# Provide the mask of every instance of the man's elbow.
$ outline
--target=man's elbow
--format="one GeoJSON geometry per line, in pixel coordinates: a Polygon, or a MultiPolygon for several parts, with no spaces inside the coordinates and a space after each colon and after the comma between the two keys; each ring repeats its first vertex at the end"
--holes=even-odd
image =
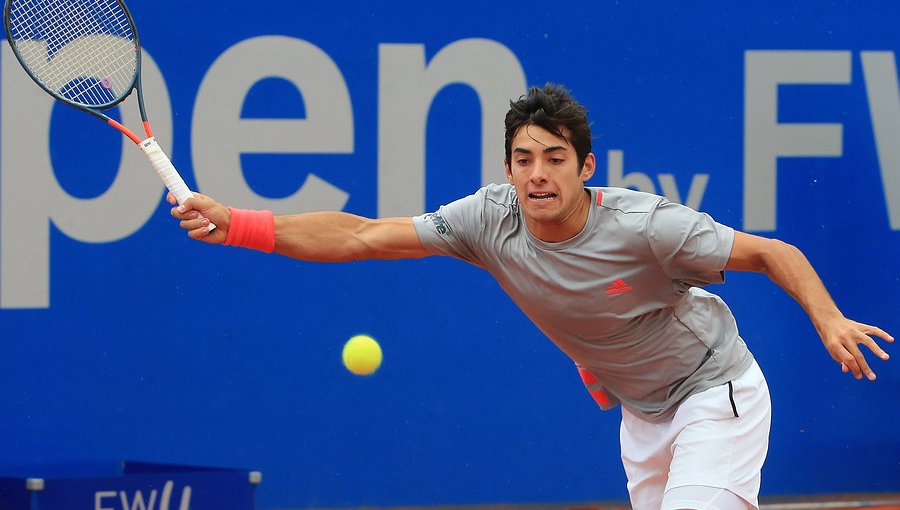
{"type": "Polygon", "coordinates": [[[736,233],[735,241],[731,256],[726,267],[727,270],[744,271],[763,273],[768,273],[780,260],[800,251],[793,246],[778,239],[768,238],[745,233],[736,233]]]}
{"type": "Polygon", "coordinates": [[[794,245],[778,239],[767,239],[764,248],[757,259],[757,263],[758,267],[756,271],[769,275],[773,269],[779,264],[800,257],[804,257],[801,251],[794,245]]]}

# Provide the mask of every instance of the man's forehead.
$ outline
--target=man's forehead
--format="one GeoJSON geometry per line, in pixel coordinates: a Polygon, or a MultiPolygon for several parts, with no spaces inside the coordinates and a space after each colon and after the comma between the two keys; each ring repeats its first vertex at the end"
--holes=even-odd
{"type": "Polygon", "coordinates": [[[532,147],[536,144],[545,147],[552,147],[558,150],[567,150],[570,145],[568,141],[569,130],[564,126],[559,127],[563,137],[561,137],[535,124],[525,124],[518,129],[512,141],[512,149],[519,147],[524,148],[532,147]]]}

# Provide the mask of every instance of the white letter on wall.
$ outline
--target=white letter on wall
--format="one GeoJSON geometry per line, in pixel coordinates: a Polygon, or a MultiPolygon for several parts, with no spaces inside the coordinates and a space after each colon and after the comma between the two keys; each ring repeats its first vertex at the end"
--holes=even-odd
{"type": "MultiPolygon", "coordinates": [[[[479,98],[482,116],[481,131],[481,184],[506,181],[503,168],[504,152],[503,121],[511,99],[516,99],[524,93],[526,85],[524,72],[516,56],[502,44],[487,39],[465,39],[450,44],[437,53],[426,67],[424,46],[412,44],[383,44],[379,46],[378,216],[407,216],[425,212],[425,153],[427,116],[434,98],[446,85],[462,83],[473,88],[479,98]]],[[[459,129],[472,129],[461,125],[459,129]]]]}
{"type": "MultiPolygon", "coordinates": [[[[71,196],[60,185],[55,176],[48,151],[51,116],[55,101],[39,89],[21,69],[8,45],[3,42],[0,63],[0,129],[2,151],[0,158],[0,308],[46,308],[50,306],[49,240],[50,222],[71,238],[92,243],[108,242],[127,237],[142,227],[159,206],[163,185],[138,148],[126,137],[122,137],[122,156],[114,182],[98,197],[84,199],[71,196]]],[[[153,59],[145,50],[142,55],[143,85],[154,124],[154,130],[165,150],[171,154],[172,127],[171,108],[165,82],[153,59]]],[[[142,125],[134,99],[125,102],[120,111],[124,124],[133,128],[142,125]]],[[[84,123],[99,122],[94,117],[84,114],[84,123]]],[[[105,150],[102,146],[83,150],[105,150]]],[[[43,41],[36,41],[29,44],[46,45],[43,41]]]]}
{"type": "Polygon", "coordinates": [[[779,123],[777,118],[778,106],[778,85],[783,84],[849,84],[851,79],[851,54],[847,51],[746,51],[745,58],[744,229],[754,231],[771,231],[776,229],[777,179],[777,157],[836,157],[842,155],[842,124],[779,123]]]}
{"type": "Polygon", "coordinates": [[[869,105],[891,230],[900,230],[900,91],[898,87],[897,69],[893,52],[872,52],[864,51],[861,55],[869,105]]]}
{"type": "Polygon", "coordinates": [[[346,203],[349,194],[310,173],[298,192],[284,198],[274,199],[260,196],[251,189],[244,177],[240,159],[242,153],[298,154],[305,153],[350,154],[354,148],[353,119],[349,93],[342,74],[331,58],[319,48],[301,39],[278,36],[266,36],[245,40],[230,48],[218,58],[204,77],[195,103],[192,136],[194,170],[198,188],[223,202],[246,208],[269,209],[276,213],[293,213],[320,210],[341,210],[346,203]],[[256,82],[269,77],[283,78],[294,84],[303,96],[306,113],[306,119],[240,119],[245,95],[256,82]]]}

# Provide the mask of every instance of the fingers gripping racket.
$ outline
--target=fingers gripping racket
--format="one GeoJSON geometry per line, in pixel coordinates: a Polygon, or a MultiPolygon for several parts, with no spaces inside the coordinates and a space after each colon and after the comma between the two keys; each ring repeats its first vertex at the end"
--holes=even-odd
{"type": "Polygon", "coordinates": [[[117,129],[139,146],[167,188],[181,204],[193,195],[167,156],[155,140],[145,109],[141,83],[141,54],[138,34],[131,14],[122,0],[4,0],[4,24],[8,40],[16,58],[31,78],[44,90],[56,99],[91,114],[117,129]],[[146,138],[142,140],[127,127],[101,112],[119,104],[135,90],[146,138]]]}

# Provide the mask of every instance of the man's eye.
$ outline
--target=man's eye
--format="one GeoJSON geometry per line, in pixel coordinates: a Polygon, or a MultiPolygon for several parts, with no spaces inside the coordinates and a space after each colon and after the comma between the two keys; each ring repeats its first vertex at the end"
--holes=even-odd
{"type": "Polygon", "coordinates": [[[525,159],[519,159],[515,162],[519,165],[522,166],[528,164],[529,160],[525,159]]]}
{"type": "Polygon", "coordinates": [[[559,164],[564,162],[565,160],[562,158],[550,158],[550,160],[549,161],[554,164],[559,164]]]}

